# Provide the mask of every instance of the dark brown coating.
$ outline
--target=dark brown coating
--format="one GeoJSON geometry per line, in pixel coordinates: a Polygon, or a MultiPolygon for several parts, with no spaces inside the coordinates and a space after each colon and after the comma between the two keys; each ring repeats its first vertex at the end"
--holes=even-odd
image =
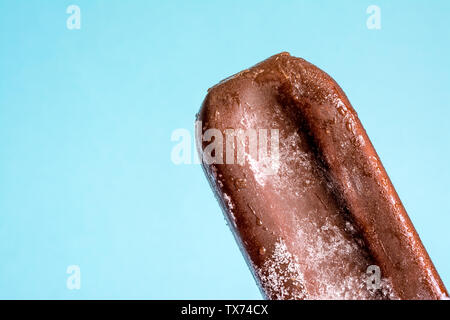
{"type": "MultiPolygon", "coordinates": [[[[227,79],[210,89],[198,115],[198,120],[202,122],[202,133],[214,127],[224,133],[229,129],[279,129],[279,164],[275,173],[269,174],[263,170],[268,164],[253,160],[246,149],[245,164],[203,164],[204,169],[239,245],[265,297],[271,299],[437,299],[449,297],[446,290],[419,238],[356,113],[342,90],[330,76],[305,60],[281,53],[227,79]],[[367,269],[372,264],[381,269],[381,281],[375,289],[369,286],[367,269]]],[[[211,143],[204,139],[200,143],[203,149],[211,143]]],[[[224,159],[228,152],[224,146],[224,159]]]]}

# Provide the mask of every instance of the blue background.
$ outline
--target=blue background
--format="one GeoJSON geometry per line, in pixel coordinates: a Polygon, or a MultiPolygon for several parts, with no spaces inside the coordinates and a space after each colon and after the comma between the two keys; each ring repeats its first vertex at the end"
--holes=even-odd
{"type": "Polygon", "coordinates": [[[199,165],[174,165],[171,160],[171,151],[175,144],[170,138],[173,130],[183,127],[193,131],[193,121],[208,88],[224,78],[281,51],[307,59],[332,75],[345,91],[359,115],[444,282],[450,285],[450,187],[449,159],[450,75],[450,1],[260,1],[96,1],[92,0],[50,1],[0,0],[0,298],[162,298],[204,298],[257,299],[261,296],[225,222],[199,165]],[[382,30],[368,30],[366,8],[373,3],[381,7],[382,30]],[[79,264],[81,271],[81,290],[67,290],[66,267],[79,264]],[[81,30],[68,30],[66,9],[71,3],[81,7],[81,30]]]}

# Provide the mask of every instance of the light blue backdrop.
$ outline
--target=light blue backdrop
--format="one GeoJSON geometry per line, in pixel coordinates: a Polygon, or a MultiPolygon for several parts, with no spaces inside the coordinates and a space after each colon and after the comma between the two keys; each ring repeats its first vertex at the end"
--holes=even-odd
{"type": "Polygon", "coordinates": [[[450,64],[450,1],[349,1],[132,1],[92,0],[50,1],[0,0],[0,298],[261,298],[200,168],[196,165],[174,165],[169,157],[174,144],[169,138],[176,127],[192,129],[194,117],[208,88],[220,80],[283,50],[307,59],[332,75],[344,89],[357,111],[444,282],[450,285],[450,174],[449,170],[450,64]],[[66,286],[66,267],[77,264],[81,269],[81,290],[69,290],[66,286]],[[81,30],[68,30],[66,9],[71,3],[81,7],[81,30]],[[368,30],[366,9],[371,3],[381,7],[381,30],[368,30]]]}

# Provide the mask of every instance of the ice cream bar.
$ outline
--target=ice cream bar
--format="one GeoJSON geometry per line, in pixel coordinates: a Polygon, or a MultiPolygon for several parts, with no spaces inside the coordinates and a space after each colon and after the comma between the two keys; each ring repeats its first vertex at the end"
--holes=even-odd
{"type": "Polygon", "coordinates": [[[264,297],[268,299],[446,299],[448,294],[355,111],[343,91],[330,76],[305,60],[281,53],[226,79],[210,89],[197,116],[197,142],[204,170],[228,223],[264,297]]]}

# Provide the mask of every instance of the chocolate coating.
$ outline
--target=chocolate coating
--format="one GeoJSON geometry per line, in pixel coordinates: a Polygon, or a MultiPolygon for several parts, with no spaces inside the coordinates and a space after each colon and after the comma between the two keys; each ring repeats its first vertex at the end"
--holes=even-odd
{"type": "MultiPolygon", "coordinates": [[[[246,148],[244,164],[203,163],[203,167],[233,233],[264,296],[270,299],[437,299],[449,297],[446,290],[415,230],[377,154],[348,99],[334,80],[324,72],[302,59],[293,57],[286,53],[280,53],[221,82],[209,90],[197,118],[202,124],[202,133],[213,128],[225,133],[227,129],[279,129],[279,161],[275,174],[267,174],[264,170],[267,164],[252,158],[246,148]],[[381,281],[376,288],[368,286],[367,267],[377,265],[381,271],[381,281]]],[[[203,149],[211,143],[200,138],[198,143],[203,149]]],[[[224,147],[224,158],[229,157],[230,150],[224,147]]]]}

